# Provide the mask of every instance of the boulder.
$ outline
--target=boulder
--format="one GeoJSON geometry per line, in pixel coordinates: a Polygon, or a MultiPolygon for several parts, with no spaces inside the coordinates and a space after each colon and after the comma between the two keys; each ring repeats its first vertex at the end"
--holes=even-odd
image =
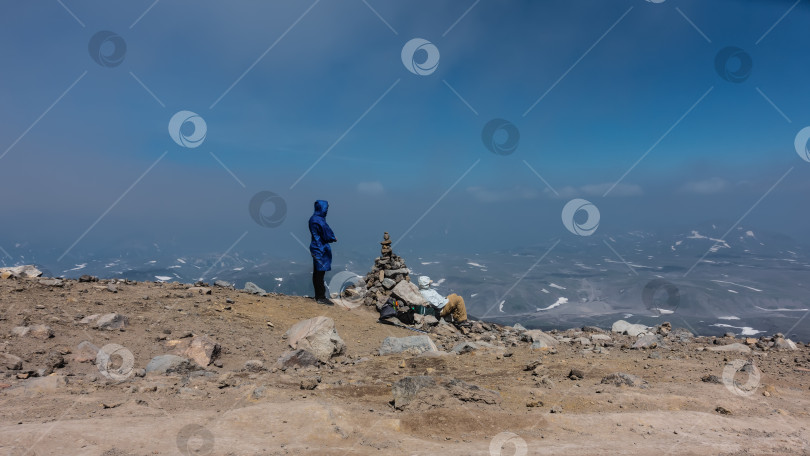
{"type": "Polygon", "coordinates": [[[311,352],[301,349],[290,351],[283,354],[276,362],[276,366],[283,369],[289,368],[302,367],[318,366],[320,361],[311,352]]]}
{"type": "Polygon", "coordinates": [[[26,393],[33,392],[44,393],[53,392],[65,386],[67,382],[63,375],[54,374],[49,376],[32,378],[25,382],[24,387],[26,393]]]}
{"type": "Polygon", "coordinates": [[[290,347],[294,349],[304,349],[309,351],[322,362],[326,362],[332,357],[344,353],[345,349],[345,344],[336,331],[334,322],[330,317],[320,316],[307,320],[301,321],[296,324],[286,332],[287,340],[290,347]]]}
{"type": "Polygon", "coordinates": [[[393,277],[397,275],[408,275],[411,271],[407,268],[399,268],[397,269],[390,269],[384,270],[384,277],[393,277]]]}
{"type": "Polygon", "coordinates": [[[11,331],[12,336],[20,337],[24,337],[28,335],[30,332],[30,327],[27,327],[20,326],[16,327],[13,327],[11,331]]]}
{"type": "Polygon", "coordinates": [[[403,301],[410,306],[426,306],[428,304],[422,296],[417,286],[411,282],[402,280],[392,289],[392,294],[403,301]]]}
{"type": "Polygon", "coordinates": [[[788,350],[793,351],[798,349],[797,345],[790,339],[786,339],[782,337],[779,337],[774,340],[774,347],[777,349],[788,350]]]}
{"type": "Polygon", "coordinates": [[[95,362],[97,356],[100,349],[89,341],[83,341],[78,345],[76,349],[73,353],[73,359],[77,362],[83,363],[84,362],[95,362]]]}
{"type": "Polygon", "coordinates": [[[393,288],[396,284],[396,283],[397,282],[392,279],[387,277],[383,279],[381,283],[385,289],[389,289],[393,288]]]}
{"type": "Polygon", "coordinates": [[[7,272],[13,277],[28,278],[33,278],[42,276],[42,271],[38,270],[35,266],[31,265],[24,265],[22,266],[13,267],[7,268],[0,268],[0,273],[7,272]]]}
{"type": "Polygon", "coordinates": [[[537,348],[549,347],[557,345],[558,341],[551,335],[540,330],[528,330],[523,332],[521,336],[524,341],[535,343],[539,343],[537,348]]]}
{"type": "Polygon", "coordinates": [[[631,349],[645,349],[656,348],[660,342],[659,336],[650,334],[646,334],[639,337],[636,342],[632,345],[631,349]]]}
{"type": "Polygon", "coordinates": [[[145,369],[146,373],[168,374],[171,373],[188,371],[191,367],[191,363],[189,359],[174,355],[167,354],[157,356],[151,359],[145,369]]]}
{"type": "Polygon", "coordinates": [[[518,323],[517,323],[512,326],[512,329],[519,332],[521,331],[525,331],[527,330],[525,327],[518,323]]]}
{"type": "Polygon", "coordinates": [[[623,320],[620,320],[615,322],[612,326],[611,331],[621,334],[625,334],[634,337],[636,337],[641,334],[648,331],[650,328],[644,325],[640,324],[632,324],[623,320]]]}
{"type": "Polygon", "coordinates": [[[106,330],[117,330],[124,329],[128,323],[128,319],[126,316],[116,313],[109,313],[96,318],[93,327],[97,329],[106,330]]]}
{"type": "Polygon", "coordinates": [[[78,322],[78,324],[85,325],[89,325],[94,323],[101,315],[99,314],[93,314],[83,318],[83,319],[78,322]]]}
{"type": "Polygon", "coordinates": [[[219,357],[221,350],[221,346],[215,341],[207,336],[203,335],[194,337],[187,348],[183,351],[183,355],[191,359],[199,365],[204,367],[209,365],[219,357]]]}
{"type": "Polygon", "coordinates": [[[249,360],[244,363],[243,368],[244,371],[252,372],[256,373],[265,370],[262,360],[249,360]]]}
{"type": "Polygon", "coordinates": [[[56,278],[48,278],[46,279],[40,279],[38,282],[40,285],[52,287],[63,287],[65,283],[61,280],[56,278]]]}
{"type": "Polygon", "coordinates": [[[622,386],[624,385],[632,387],[640,387],[646,383],[644,380],[637,376],[621,372],[617,372],[608,375],[602,378],[601,383],[604,384],[612,384],[616,386],[622,386]]]}
{"type": "Polygon", "coordinates": [[[711,351],[720,352],[727,352],[750,353],[751,349],[747,346],[743,344],[739,343],[727,344],[729,345],[707,347],[707,350],[711,351]]]}
{"type": "Polygon", "coordinates": [[[23,363],[22,359],[14,355],[6,353],[0,353],[0,367],[6,370],[21,370],[23,363]]]}
{"type": "Polygon", "coordinates": [[[252,294],[257,295],[264,296],[266,295],[266,291],[258,286],[252,282],[246,282],[244,287],[244,291],[246,291],[252,294]]]}
{"type": "Polygon", "coordinates": [[[83,275],[79,277],[78,282],[83,283],[97,282],[99,278],[89,275],[83,275]]]}
{"type": "Polygon", "coordinates": [[[230,283],[226,281],[222,280],[217,280],[214,282],[214,286],[224,288],[233,288],[233,285],[230,283]]]}
{"type": "Polygon", "coordinates": [[[34,325],[29,327],[30,331],[28,334],[29,336],[34,338],[43,340],[48,339],[54,336],[53,330],[48,326],[40,324],[41,325],[34,325]]]}
{"type": "Polygon", "coordinates": [[[416,324],[431,326],[438,324],[438,320],[432,315],[427,315],[415,314],[414,317],[416,324]]]}
{"type": "Polygon", "coordinates": [[[388,355],[398,353],[407,352],[413,354],[419,354],[423,352],[433,352],[438,351],[436,346],[429,336],[424,335],[396,338],[398,337],[387,337],[383,342],[379,351],[379,355],[388,355]]]}
{"type": "Polygon", "coordinates": [[[597,341],[608,342],[612,341],[611,337],[609,335],[605,334],[592,334],[590,337],[593,342],[597,341]]]}
{"type": "Polygon", "coordinates": [[[461,342],[453,347],[451,351],[459,355],[472,352],[480,348],[475,343],[469,342],[461,342]]]}
{"type": "Polygon", "coordinates": [[[424,389],[428,389],[427,394],[431,394],[431,390],[435,389],[436,385],[435,378],[428,376],[409,376],[401,379],[392,385],[392,391],[394,407],[399,410],[403,409],[415,399],[420,391],[424,389]]]}

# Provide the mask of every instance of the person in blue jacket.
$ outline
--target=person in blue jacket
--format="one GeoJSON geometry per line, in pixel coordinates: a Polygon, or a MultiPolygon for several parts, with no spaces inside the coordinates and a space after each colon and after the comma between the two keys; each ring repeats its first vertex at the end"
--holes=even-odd
{"type": "Polygon", "coordinates": [[[325,220],[328,209],[328,202],[324,200],[317,200],[314,204],[314,212],[309,221],[309,228],[311,235],[310,251],[313,259],[313,284],[315,292],[315,298],[316,302],[326,305],[334,305],[334,303],[326,297],[325,283],[324,280],[325,272],[331,270],[332,253],[329,243],[338,242],[333,232],[325,220]]]}

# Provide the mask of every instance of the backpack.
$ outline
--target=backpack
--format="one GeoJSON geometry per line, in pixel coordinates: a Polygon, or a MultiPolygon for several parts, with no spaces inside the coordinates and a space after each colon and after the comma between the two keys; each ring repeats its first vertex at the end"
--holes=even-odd
{"type": "Polygon", "coordinates": [[[382,320],[397,316],[397,311],[394,304],[395,302],[393,299],[389,298],[383,306],[379,310],[380,314],[379,319],[382,320]]]}

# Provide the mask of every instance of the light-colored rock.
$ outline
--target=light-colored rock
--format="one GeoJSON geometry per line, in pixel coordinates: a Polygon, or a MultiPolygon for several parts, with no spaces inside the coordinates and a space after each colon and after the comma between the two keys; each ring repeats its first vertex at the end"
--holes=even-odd
{"type": "Polygon", "coordinates": [[[33,325],[29,327],[30,331],[28,334],[29,336],[34,338],[43,340],[48,339],[54,336],[54,332],[49,326],[40,324],[38,325],[33,325]]]}
{"type": "Polygon", "coordinates": [[[612,341],[612,339],[609,335],[605,334],[592,334],[590,337],[592,341],[600,341],[607,342],[612,341]]]}
{"type": "Polygon", "coordinates": [[[643,333],[647,332],[650,328],[644,325],[640,324],[632,324],[623,320],[620,320],[615,322],[612,326],[611,330],[616,333],[628,335],[632,337],[636,337],[643,333]]]}
{"type": "Polygon", "coordinates": [[[87,316],[78,322],[78,324],[85,325],[90,325],[94,323],[101,315],[99,314],[93,314],[88,316],[87,316]]]}
{"type": "Polygon", "coordinates": [[[14,355],[6,353],[0,353],[0,367],[6,370],[21,370],[23,363],[22,359],[14,355]]]}
{"type": "Polygon", "coordinates": [[[396,284],[391,293],[403,301],[410,306],[424,306],[428,305],[427,301],[422,296],[417,286],[411,282],[405,281],[404,280],[396,284]]]}
{"type": "Polygon", "coordinates": [[[798,349],[797,345],[791,340],[779,337],[774,340],[774,347],[777,349],[788,350],[793,351],[798,349]]]}
{"type": "Polygon", "coordinates": [[[168,374],[168,373],[188,371],[191,367],[191,362],[186,358],[169,354],[156,356],[150,360],[145,369],[146,373],[168,374]]]}
{"type": "Polygon", "coordinates": [[[299,322],[289,329],[286,333],[288,343],[292,349],[303,349],[309,351],[321,361],[326,362],[332,357],[344,353],[345,349],[345,344],[336,331],[334,322],[330,317],[321,316],[299,322]]]}
{"type": "Polygon", "coordinates": [[[10,273],[13,277],[28,278],[33,278],[42,276],[42,271],[38,270],[35,266],[31,265],[24,265],[22,266],[13,267],[5,268],[0,268],[0,272],[6,272],[10,273]]]}
{"type": "Polygon", "coordinates": [[[192,339],[188,348],[183,351],[183,355],[193,360],[199,365],[204,367],[209,365],[219,357],[221,350],[221,346],[215,341],[207,336],[203,335],[201,336],[197,336],[192,339]]]}
{"type": "Polygon", "coordinates": [[[525,331],[527,330],[525,327],[518,323],[517,323],[512,326],[512,329],[519,332],[521,331],[525,331]]]}
{"type": "Polygon", "coordinates": [[[128,318],[126,316],[116,313],[110,313],[108,314],[102,315],[96,319],[93,325],[94,328],[104,330],[118,330],[123,329],[127,326],[128,322],[128,318]]]}
{"type": "Polygon", "coordinates": [[[5,280],[10,278],[14,276],[13,275],[10,271],[4,270],[5,271],[0,271],[0,279],[5,280]]]}
{"type": "Polygon", "coordinates": [[[244,363],[243,368],[244,371],[253,372],[260,372],[265,370],[262,360],[249,360],[244,363]]]}
{"type": "Polygon", "coordinates": [[[646,334],[640,336],[631,348],[636,349],[646,349],[653,348],[657,347],[660,342],[659,336],[650,334],[646,334]]]}
{"type": "Polygon", "coordinates": [[[382,280],[382,284],[385,289],[389,289],[393,288],[396,284],[396,282],[392,279],[387,277],[382,280]]]}
{"type": "Polygon", "coordinates": [[[545,346],[551,347],[552,346],[556,346],[558,342],[553,336],[540,330],[528,330],[523,332],[521,336],[524,341],[535,343],[539,342],[545,346]]]}
{"type": "Polygon", "coordinates": [[[244,288],[244,290],[252,294],[263,296],[267,295],[266,294],[266,291],[258,286],[252,282],[246,282],[244,288]]]}
{"type": "Polygon", "coordinates": [[[387,277],[392,277],[399,274],[404,275],[408,275],[411,271],[407,268],[400,268],[398,269],[384,270],[384,276],[387,277]]]}
{"type": "Polygon", "coordinates": [[[420,324],[428,326],[433,326],[438,324],[438,320],[432,315],[428,315],[414,314],[415,324],[420,324]]]}
{"type": "Polygon", "coordinates": [[[739,343],[733,343],[728,345],[718,346],[712,346],[705,348],[710,351],[721,352],[727,352],[750,353],[751,349],[747,346],[743,344],[739,343]]]}
{"type": "Polygon", "coordinates": [[[638,387],[644,385],[646,382],[641,378],[637,376],[621,372],[617,372],[608,375],[604,377],[601,381],[602,384],[612,384],[616,386],[623,386],[638,387]]]}
{"type": "Polygon", "coordinates": [[[429,376],[411,376],[400,379],[392,385],[392,391],[394,407],[399,410],[403,409],[414,400],[421,391],[427,389],[429,394],[436,386],[436,382],[434,378],[429,376]]]}
{"type": "Polygon", "coordinates": [[[414,354],[418,354],[429,351],[437,351],[437,347],[428,335],[418,335],[398,338],[396,337],[387,337],[383,342],[379,351],[380,355],[386,355],[405,352],[414,354]]]}
{"type": "Polygon", "coordinates": [[[73,353],[73,357],[74,361],[79,362],[95,362],[97,356],[100,348],[88,341],[83,341],[78,345],[76,349],[73,353]]]}
{"type": "Polygon", "coordinates": [[[30,332],[30,327],[27,327],[20,326],[16,327],[13,327],[11,331],[12,336],[20,337],[24,337],[28,335],[30,332]]]}
{"type": "Polygon", "coordinates": [[[52,287],[63,287],[64,285],[63,281],[59,279],[53,278],[49,278],[45,279],[40,279],[38,282],[40,285],[52,287]]]}
{"type": "Polygon", "coordinates": [[[216,287],[227,288],[232,288],[233,286],[232,284],[226,281],[222,280],[218,280],[214,282],[214,284],[216,287]]]}
{"type": "Polygon", "coordinates": [[[573,342],[578,343],[584,346],[588,346],[592,345],[592,343],[590,339],[585,337],[581,337],[573,339],[573,342]]]}
{"type": "Polygon", "coordinates": [[[53,392],[64,387],[66,385],[66,381],[63,375],[55,374],[43,377],[38,377],[29,379],[25,382],[24,387],[26,393],[46,393],[53,392]]]}

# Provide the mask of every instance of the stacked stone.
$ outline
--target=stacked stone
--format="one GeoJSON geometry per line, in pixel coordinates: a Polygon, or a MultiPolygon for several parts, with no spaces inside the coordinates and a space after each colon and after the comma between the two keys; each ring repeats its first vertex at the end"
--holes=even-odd
{"type": "Polygon", "coordinates": [[[365,278],[367,291],[364,300],[364,304],[370,306],[375,304],[379,309],[393,293],[393,289],[402,281],[410,282],[409,271],[403,259],[393,253],[389,233],[385,231],[383,240],[381,243],[381,256],[376,258],[372,269],[365,278]]]}

